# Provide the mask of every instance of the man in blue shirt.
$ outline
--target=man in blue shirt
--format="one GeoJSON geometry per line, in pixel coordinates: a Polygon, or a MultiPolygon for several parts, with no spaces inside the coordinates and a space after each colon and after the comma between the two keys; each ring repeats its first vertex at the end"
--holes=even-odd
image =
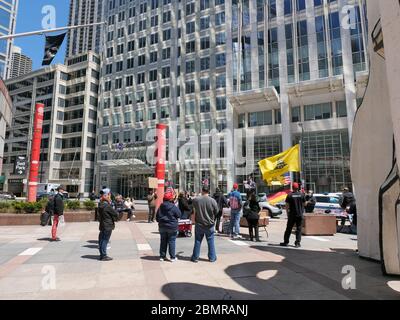
{"type": "Polygon", "coordinates": [[[236,240],[243,239],[240,235],[240,221],[242,206],[242,198],[240,193],[238,190],[239,186],[236,182],[233,187],[233,191],[228,195],[229,201],[229,205],[231,209],[230,231],[231,237],[232,239],[236,240]]]}

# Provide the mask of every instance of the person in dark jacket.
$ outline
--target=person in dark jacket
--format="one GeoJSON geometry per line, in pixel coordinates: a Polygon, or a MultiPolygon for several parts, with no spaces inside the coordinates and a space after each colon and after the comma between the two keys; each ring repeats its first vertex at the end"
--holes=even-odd
{"type": "Polygon", "coordinates": [[[260,216],[259,214],[261,210],[255,194],[254,192],[250,194],[249,199],[245,204],[243,209],[244,217],[247,219],[249,230],[250,241],[254,241],[254,237],[257,242],[260,242],[259,233],[259,220],[260,216]]]}
{"type": "MultiPolygon", "coordinates": [[[[348,214],[352,216],[354,222],[355,219],[355,226],[357,223],[357,217],[356,200],[354,194],[346,187],[344,187],[340,203],[342,209],[345,210],[348,214]]],[[[346,218],[342,218],[341,225],[344,226],[346,222],[346,218]]]]}
{"type": "Polygon", "coordinates": [[[160,240],[160,261],[165,261],[167,254],[167,248],[169,251],[171,262],[177,261],[176,254],[176,241],[178,230],[178,222],[181,217],[181,212],[178,207],[174,205],[175,197],[175,193],[172,189],[168,189],[164,196],[163,202],[157,212],[156,216],[156,220],[159,224],[160,240]]]}
{"type": "Polygon", "coordinates": [[[226,198],[223,194],[219,188],[217,188],[215,193],[213,196],[213,197],[216,201],[218,205],[219,211],[217,216],[216,217],[216,233],[220,233],[220,224],[223,213],[223,209],[228,207],[228,202],[226,198]]]}
{"type": "Polygon", "coordinates": [[[57,193],[54,197],[53,215],[54,215],[52,227],[52,241],[62,241],[57,236],[57,230],[60,218],[60,217],[64,215],[64,196],[63,196],[65,189],[63,186],[60,186],[56,189],[57,193]]]}
{"type": "Polygon", "coordinates": [[[190,219],[191,213],[192,213],[192,209],[189,205],[188,200],[184,192],[180,192],[178,199],[178,207],[182,214],[181,219],[185,220],[186,219],[190,219]]]}
{"type": "Polygon", "coordinates": [[[118,214],[111,205],[111,195],[108,189],[102,191],[103,192],[99,206],[99,232],[100,230],[99,237],[99,241],[100,261],[109,261],[114,260],[107,255],[107,247],[111,237],[112,232],[115,228],[115,222],[118,221],[118,214]]]}
{"type": "Polygon", "coordinates": [[[313,190],[309,190],[306,196],[305,197],[307,204],[305,207],[305,212],[308,213],[313,213],[317,202],[315,197],[314,194],[313,190]]]}

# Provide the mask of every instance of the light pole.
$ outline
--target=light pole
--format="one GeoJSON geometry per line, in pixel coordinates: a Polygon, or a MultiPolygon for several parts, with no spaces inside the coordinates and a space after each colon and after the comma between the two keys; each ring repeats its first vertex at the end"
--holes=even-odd
{"type": "Polygon", "coordinates": [[[300,177],[303,188],[305,188],[306,187],[305,182],[306,182],[305,179],[304,154],[304,131],[305,133],[304,127],[304,123],[300,122],[298,124],[302,131],[301,135],[300,146],[301,172],[300,177]]]}

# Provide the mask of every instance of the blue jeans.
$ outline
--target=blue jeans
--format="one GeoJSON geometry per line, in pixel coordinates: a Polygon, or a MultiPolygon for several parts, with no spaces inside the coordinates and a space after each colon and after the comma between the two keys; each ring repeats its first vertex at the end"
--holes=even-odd
{"type": "Polygon", "coordinates": [[[167,252],[168,247],[171,260],[176,258],[176,245],[177,231],[175,231],[167,229],[160,229],[161,242],[160,243],[160,257],[162,258],[166,258],[167,252]]]}
{"type": "Polygon", "coordinates": [[[233,211],[231,212],[230,227],[230,232],[232,236],[238,236],[240,233],[240,224],[241,212],[239,211],[233,211]]]}
{"type": "Polygon", "coordinates": [[[107,256],[107,248],[109,241],[111,237],[112,232],[111,230],[109,231],[101,231],[99,235],[99,244],[100,258],[103,258],[107,256]]]}
{"type": "Polygon", "coordinates": [[[214,240],[215,228],[214,226],[206,228],[196,224],[195,229],[195,243],[193,253],[191,260],[195,261],[199,260],[201,246],[204,236],[206,237],[208,245],[208,257],[211,262],[215,262],[217,259],[214,240]]]}

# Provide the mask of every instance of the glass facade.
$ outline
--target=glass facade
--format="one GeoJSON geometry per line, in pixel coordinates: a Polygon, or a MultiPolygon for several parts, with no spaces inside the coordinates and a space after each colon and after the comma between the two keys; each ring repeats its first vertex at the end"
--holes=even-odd
{"type": "MultiPolygon", "coordinates": [[[[347,103],[335,105],[335,101],[318,100],[319,104],[310,101],[301,105],[298,101],[284,105],[271,107],[264,101],[266,107],[239,111],[237,115],[230,99],[232,95],[250,93],[254,90],[274,87],[279,95],[288,86],[301,86],[320,80],[343,75],[345,44],[350,46],[355,73],[366,70],[363,18],[357,6],[355,24],[350,32],[350,42],[346,44],[343,31],[340,26],[340,6],[338,1],[318,0],[286,0],[178,1],[123,1],[106,1],[105,18],[108,22],[105,38],[102,84],[102,96],[99,100],[99,129],[102,140],[114,144],[131,140],[137,146],[147,139],[147,132],[155,128],[156,123],[177,123],[178,133],[185,129],[192,129],[198,134],[236,128],[254,128],[257,132],[255,149],[257,161],[283,150],[283,127],[300,122],[313,123],[320,120],[326,123],[335,119],[346,125],[347,103]],[[234,112],[234,125],[228,121],[230,112],[234,112]],[[287,112],[283,112],[283,108],[289,108],[289,125],[287,112]]],[[[178,179],[181,186],[198,191],[204,171],[211,171],[211,186],[228,185],[235,177],[220,177],[218,171],[232,176],[232,170],[219,163],[210,165],[207,170],[180,163],[180,172],[176,173],[172,167],[167,168],[170,178],[178,179]]],[[[98,157],[105,160],[114,158],[107,142],[98,147],[98,157]]],[[[205,137],[201,160],[211,160],[209,150],[210,137],[205,137]]],[[[335,138],[341,139],[345,136],[336,134],[337,129],[328,125],[325,129],[335,138]]],[[[341,178],[335,173],[334,177],[335,185],[341,183],[347,175],[343,173],[341,178]]],[[[103,167],[98,175],[100,181],[104,181],[107,169],[103,167]]],[[[222,149],[219,158],[224,158],[228,153],[222,149]]],[[[359,1],[349,0],[349,4],[353,3],[359,5],[359,1]]],[[[293,134],[286,140],[293,141],[293,134]]],[[[345,99],[344,93],[339,99],[345,99]]]]}
{"type": "MultiPolygon", "coordinates": [[[[18,0],[0,0],[0,35],[6,35],[15,33],[16,21],[16,15],[18,7],[18,0]]],[[[3,79],[7,79],[9,76],[11,64],[12,54],[12,46],[13,40],[12,39],[8,40],[0,40],[0,75],[3,79]]]]}

